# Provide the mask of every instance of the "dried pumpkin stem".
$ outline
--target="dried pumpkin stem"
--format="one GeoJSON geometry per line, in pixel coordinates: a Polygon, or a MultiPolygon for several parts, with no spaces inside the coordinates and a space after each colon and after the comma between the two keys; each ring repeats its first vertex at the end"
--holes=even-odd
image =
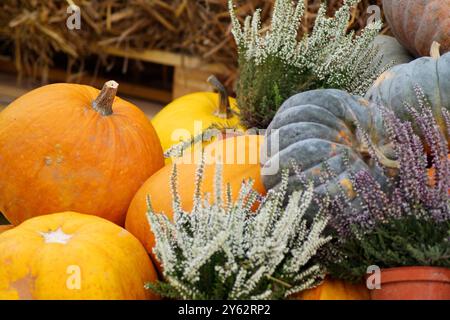
{"type": "MultiPolygon", "coordinates": [[[[372,149],[375,153],[380,163],[385,167],[391,169],[399,169],[401,164],[397,161],[388,158],[378,147],[372,145],[372,149]]],[[[365,156],[370,156],[370,154],[368,146],[364,145],[362,145],[358,150],[359,153],[365,156]]]]}
{"type": "Polygon", "coordinates": [[[430,52],[430,56],[435,59],[439,59],[441,57],[440,52],[440,46],[441,46],[439,42],[434,41],[432,44],[430,52]]]}
{"type": "Polygon", "coordinates": [[[113,110],[112,108],[114,100],[116,96],[119,84],[114,81],[109,81],[104,84],[102,89],[97,98],[93,101],[92,106],[95,110],[101,114],[101,115],[106,116],[113,114],[113,110]]]}
{"type": "Polygon", "coordinates": [[[211,75],[207,80],[208,83],[213,86],[215,90],[219,93],[219,106],[216,112],[216,116],[225,119],[229,118],[231,116],[229,98],[228,99],[228,94],[225,88],[221,82],[213,75],[211,75]]]}

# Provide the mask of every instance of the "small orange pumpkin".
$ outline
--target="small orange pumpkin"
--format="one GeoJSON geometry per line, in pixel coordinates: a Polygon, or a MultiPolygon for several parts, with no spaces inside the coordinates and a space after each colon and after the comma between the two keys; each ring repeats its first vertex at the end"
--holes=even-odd
{"type": "Polygon", "coordinates": [[[143,286],[147,283],[157,281],[157,274],[145,250],[136,238],[126,230],[102,218],[71,212],[65,212],[32,218],[10,230],[0,234],[0,299],[59,299],[81,300],[88,299],[154,299],[159,298],[143,286]]]}
{"type": "MultiPolygon", "coordinates": [[[[213,195],[217,159],[221,159],[224,163],[222,167],[223,181],[224,185],[230,183],[235,200],[244,180],[253,179],[254,183],[253,188],[262,195],[266,193],[260,177],[260,165],[259,160],[260,148],[264,137],[253,135],[232,137],[222,140],[218,140],[207,146],[204,150],[206,164],[202,184],[202,193],[209,193],[213,195]],[[223,157],[219,155],[219,150],[223,150],[223,157]]],[[[170,181],[172,170],[172,165],[167,165],[147,180],[135,196],[128,211],[126,221],[126,229],[136,236],[144,245],[149,253],[153,254],[152,249],[155,243],[154,235],[151,231],[147,218],[147,195],[149,195],[155,212],[163,213],[172,219],[172,199],[170,185],[170,181]]],[[[195,174],[198,166],[192,153],[188,152],[183,161],[177,160],[177,166],[179,190],[182,209],[189,212],[192,208],[195,185],[195,174]]]]}
{"type": "Polygon", "coordinates": [[[118,88],[118,83],[111,81],[106,83],[101,92],[90,86],[71,84],[53,84],[36,89],[17,99],[0,113],[0,210],[14,226],[34,216],[69,210],[101,216],[120,225],[124,224],[126,212],[133,196],[145,180],[164,165],[162,148],[156,133],[146,115],[135,106],[115,96],[118,88]]]}
{"type": "Polygon", "coordinates": [[[296,299],[303,300],[370,300],[370,294],[368,289],[362,284],[354,284],[348,283],[344,281],[326,278],[323,283],[316,287],[305,291],[301,292],[295,296],[296,299]]]}

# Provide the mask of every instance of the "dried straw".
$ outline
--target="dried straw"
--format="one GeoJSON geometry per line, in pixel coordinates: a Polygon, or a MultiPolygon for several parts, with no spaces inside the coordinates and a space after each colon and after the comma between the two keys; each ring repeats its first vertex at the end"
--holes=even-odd
{"type": "MultiPolygon", "coordinates": [[[[226,64],[230,70],[229,83],[233,80],[236,69],[236,49],[230,30],[227,0],[131,0],[127,1],[113,0],[48,0],[44,1],[34,0],[3,0],[0,6],[0,53],[7,52],[13,57],[18,72],[39,76],[46,81],[49,68],[54,66],[54,56],[56,52],[65,53],[69,59],[68,73],[79,73],[85,58],[92,55],[98,55],[100,66],[107,66],[112,60],[97,50],[98,46],[114,46],[122,48],[145,49],[159,49],[202,57],[205,61],[226,64]],[[67,8],[72,2],[80,7],[82,15],[82,30],[71,31],[66,28],[67,8]]],[[[267,22],[273,1],[257,0],[236,0],[239,16],[244,17],[259,7],[263,9],[262,20],[267,22]]],[[[353,14],[350,29],[359,30],[365,26],[367,18],[367,6],[374,4],[381,5],[381,0],[362,0],[353,14]]],[[[302,30],[307,31],[311,29],[321,0],[304,0],[308,5],[307,13],[303,21],[302,30]]],[[[330,14],[342,4],[342,0],[327,0],[330,14]]],[[[388,32],[386,27],[383,32],[388,32]]]]}

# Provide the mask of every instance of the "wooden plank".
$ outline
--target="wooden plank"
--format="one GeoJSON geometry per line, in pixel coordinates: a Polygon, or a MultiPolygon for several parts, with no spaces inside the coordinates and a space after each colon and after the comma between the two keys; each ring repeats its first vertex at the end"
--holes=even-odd
{"type": "MultiPolygon", "coordinates": [[[[0,111],[10,104],[12,101],[38,86],[38,84],[23,86],[25,85],[18,85],[16,76],[12,74],[8,74],[0,73],[0,111]]],[[[122,86],[121,84],[119,95],[121,97],[133,104],[137,106],[151,119],[156,113],[160,111],[164,104],[134,97],[130,95],[122,95],[122,86]]],[[[167,99],[171,98],[171,93],[167,91],[167,99]]],[[[134,85],[132,89],[126,88],[126,84],[125,87],[129,92],[135,89],[134,85]]],[[[1,214],[0,216],[0,225],[1,223],[1,214]]],[[[137,95],[141,94],[138,91],[137,95]]]]}
{"type": "Polygon", "coordinates": [[[13,228],[13,226],[11,225],[0,225],[0,233],[2,233],[9,230],[13,228]]]}
{"type": "Polygon", "coordinates": [[[26,93],[29,90],[19,87],[16,86],[18,85],[9,85],[1,83],[0,84],[0,103],[9,99],[14,99],[26,93]]]}
{"type": "MultiPolygon", "coordinates": [[[[223,64],[208,64],[203,62],[201,58],[159,50],[147,50],[123,49],[112,46],[101,46],[96,49],[108,55],[124,58],[176,67],[173,81],[172,92],[153,88],[136,84],[121,83],[121,93],[128,95],[164,103],[168,103],[173,99],[189,93],[200,91],[210,91],[211,89],[205,80],[212,74],[221,75],[227,75],[229,71],[223,64]]],[[[99,78],[95,79],[91,76],[87,75],[83,75],[76,80],[82,83],[88,83],[100,88],[108,79],[99,78]]],[[[64,70],[51,69],[49,73],[49,81],[67,82],[67,74],[64,70]]],[[[0,63],[0,71],[11,72],[15,69],[13,62],[7,63],[0,63]]]]}
{"type": "Polygon", "coordinates": [[[195,92],[211,91],[211,87],[207,82],[207,78],[212,74],[208,71],[193,69],[186,68],[179,66],[181,67],[175,67],[174,77],[173,84],[173,100],[184,95],[195,92]]]}
{"type": "MultiPolygon", "coordinates": [[[[133,83],[121,82],[120,85],[120,93],[124,95],[135,96],[141,98],[163,103],[169,103],[172,99],[172,92],[167,90],[158,89],[133,83]]],[[[82,76],[77,78],[77,82],[89,84],[98,88],[101,88],[105,82],[112,79],[108,79],[99,77],[94,77],[90,75],[83,74],[82,76]]],[[[50,69],[48,77],[51,82],[67,82],[68,78],[67,72],[65,70],[55,69],[50,69]]],[[[18,97],[27,91],[27,90],[15,87],[17,83],[12,86],[6,86],[0,87],[0,92],[5,93],[9,93],[13,96],[18,97]]],[[[11,73],[15,71],[14,63],[10,62],[0,63],[0,72],[11,73]]]]}
{"type": "Polygon", "coordinates": [[[103,46],[97,49],[109,55],[126,58],[140,60],[142,61],[160,64],[177,67],[183,67],[193,69],[209,71],[211,73],[226,74],[229,72],[225,65],[221,64],[207,64],[199,58],[160,50],[143,50],[125,49],[109,46],[103,46]]]}
{"type": "MultiPolygon", "coordinates": [[[[166,103],[170,102],[172,98],[171,92],[165,90],[157,89],[137,84],[124,82],[120,82],[120,86],[119,91],[121,94],[133,96],[156,101],[166,103]]],[[[94,76],[84,74],[79,78],[77,78],[77,82],[89,84],[97,88],[101,88],[105,82],[109,81],[110,79],[99,77],[92,77],[94,76]]],[[[57,69],[51,69],[49,73],[49,79],[53,82],[57,81],[60,82],[67,82],[67,75],[66,71],[57,69]]]]}
{"type": "Polygon", "coordinates": [[[0,74],[0,111],[12,102],[13,100],[29,91],[33,87],[29,86],[29,87],[18,86],[17,81],[17,77],[13,75],[9,74],[0,74]]]}

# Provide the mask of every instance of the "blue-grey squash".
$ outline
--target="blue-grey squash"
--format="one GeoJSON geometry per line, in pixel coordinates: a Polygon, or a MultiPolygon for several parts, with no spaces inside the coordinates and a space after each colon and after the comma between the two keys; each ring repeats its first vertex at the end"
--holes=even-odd
{"type": "Polygon", "coordinates": [[[346,92],[334,89],[321,89],[301,93],[294,96],[285,101],[278,111],[266,132],[265,142],[261,151],[262,170],[263,182],[267,190],[277,188],[281,181],[281,173],[284,168],[290,168],[288,193],[305,187],[305,181],[313,180],[316,193],[333,195],[342,191],[346,192],[349,198],[353,199],[355,195],[349,174],[364,170],[370,171],[381,185],[386,185],[386,177],[368,154],[368,146],[366,142],[358,132],[357,122],[371,139],[380,159],[386,167],[391,168],[393,176],[398,166],[384,131],[383,118],[379,108],[361,97],[353,96],[346,92]],[[323,179],[328,167],[337,175],[333,178],[323,179]],[[293,170],[296,165],[301,171],[300,176],[293,170]]]}
{"type": "Polygon", "coordinates": [[[439,44],[436,42],[432,45],[431,56],[417,59],[409,63],[396,66],[385,72],[378,78],[372,87],[366,94],[366,99],[374,103],[385,106],[393,111],[401,120],[411,120],[410,114],[405,107],[405,102],[414,107],[417,103],[417,95],[414,87],[419,86],[422,90],[431,106],[433,113],[441,128],[443,135],[447,133],[445,122],[442,115],[442,108],[450,109],[450,52],[441,56],[439,52],[439,44]]]}
{"type": "Polygon", "coordinates": [[[381,65],[384,67],[391,64],[391,67],[397,65],[401,64],[408,63],[414,60],[414,59],[404,47],[399,43],[397,39],[391,36],[383,35],[378,35],[375,39],[373,43],[379,50],[378,56],[381,60],[381,65]]]}

